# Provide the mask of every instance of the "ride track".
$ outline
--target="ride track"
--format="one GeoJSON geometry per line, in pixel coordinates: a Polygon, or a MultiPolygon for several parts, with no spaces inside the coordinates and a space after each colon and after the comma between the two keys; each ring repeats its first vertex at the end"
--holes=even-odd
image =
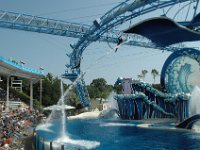
{"type": "MultiPolygon", "coordinates": [[[[111,31],[111,29],[137,17],[145,14],[149,13],[158,9],[162,9],[179,3],[183,3],[188,1],[191,3],[195,3],[198,7],[199,0],[133,0],[127,0],[121,3],[106,13],[100,18],[95,20],[92,26],[82,24],[72,23],[64,21],[51,19],[28,15],[10,12],[0,11],[0,27],[12,29],[22,30],[55,35],[79,38],[78,42],[71,46],[73,50],[71,54],[68,55],[70,59],[70,64],[66,65],[67,70],[63,77],[68,79],[72,81],[72,82],[77,81],[77,89],[83,106],[89,106],[89,96],[87,92],[83,78],[84,74],[81,74],[80,66],[82,54],[88,45],[98,40],[106,42],[119,43],[119,34],[122,39],[129,40],[123,44],[125,44],[143,47],[171,51],[173,52],[182,49],[178,46],[172,46],[160,47],[142,37],[135,34],[125,34],[120,31],[111,31]],[[75,80],[78,78],[80,80],[75,80]]],[[[197,7],[195,7],[194,10],[194,16],[196,13],[197,7]]]]}

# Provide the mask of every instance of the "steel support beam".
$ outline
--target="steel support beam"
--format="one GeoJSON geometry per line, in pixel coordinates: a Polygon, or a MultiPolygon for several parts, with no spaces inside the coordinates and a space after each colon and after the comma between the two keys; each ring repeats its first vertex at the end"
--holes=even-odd
{"type": "Polygon", "coordinates": [[[6,112],[10,111],[9,110],[9,88],[10,76],[7,76],[7,88],[6,101],[6,112]]]}
{"type": "Polygon", "coordinates": [[[40,104],[42,107],[42,93],[43,89],[42,82],[43,79],[40,79],[40,104]]]}
{"type": "Polygon", "coordinates": [[[34,81],[30,80],[30,110],[33,110],[33,82],[34,81]]]}

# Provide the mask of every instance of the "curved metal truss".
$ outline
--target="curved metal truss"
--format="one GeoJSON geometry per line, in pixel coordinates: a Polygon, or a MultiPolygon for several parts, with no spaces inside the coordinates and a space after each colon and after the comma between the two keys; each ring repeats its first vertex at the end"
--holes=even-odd
{"type": "MultiPolygon", "coordinates": [[[[127,21],[155,10],[159,8],[162,8],[177,4],[178,3],[182,3],[187,1],[189,0],[169,0],[165,1],[159,0],[147,0],[149,1],[143,0],[137,0],[133,1],[127,0],[106,13],[105,15],[98,19],[94,21],[94,24],[92,25],[84,36],[80,38],[76,44],[72,46],[73,50],[73,51],[70,56],[70,67],[72,68],[77,67],[81,60],[81,56],[86,47],[93,41],[94,41],[98,40],[101,36],[109,30],[127,21]]],[[[195,1],[196,0],[192,1],[195,2],[195,1]]]]}
{"type": "MultiPolygon", "coordinates": [[[[92,25],[84,36],[80,38],[76,44],[71,46],[73,50],[73,51],[70,55],[70,64],[65,66],[70,69],[72,74],[77,74],[77,76],[81,73],[80,69],[81,57],[83,52],[86,48],[92,41],[96,41],[111,29],[127,21],[137,17],[138,16],[146,14],[159,8],[163,8],[174,5],[178,3],[182,3],[187,1],[189,0],[164,0],[166,1],[158,0],[137,0],[133,1],[129,0],[126,0],[126,1],[120,4],[111,10],[106,13],[105,15],[100,18],[95,20],[92,25]]],[[[198,4],[198,0],[194,0],[190,2],[197,2],[198,4]]],[[[174,51],[178,50],[180,49],[174,49],[176,50],[174,51]]]]}
{"type": "MultiPolygon", "coordinates": [[[[73,52],[69,55],[70,59],[70,64],[66,65],[67,69],[63,77],[69,79],[73,82],[81,73],[80,69],[81,57],[83,52],[89,44],[97,40],[106,42],[119,43],[119,34],[123,39],[127,40],[124,44],[150,48],[154,48],[163,50],[174,51],[180,50],[182,47],[179,45],[167,47],[158,47],[150,41],[136,34],[132,35],[128,34],[124,34],[120,31],[112,30],[116,27],[130,20],[158,9],[166,8],[170,7],[166,13],[176,4],[179,3],[190,2],[186,5],[190,5],[191,3],[195,3],[198,5],[199,0],[125,0],[124,2],[118,5],[109,11],[102,17],[94,21],[92,26],[81,24],[74,23],[46,18],[9,12],[0,11],[0,27],[29,31],[50,34],[70,37],[79,38],[78,42],[74,45],[71,45],[73,52]]],[[[81,100],[83,105],[86,106],[90,103],[87,102],[89,98],[83,79],[80,80],[82,81],[78,83],[78,87],[77,89],[80,94],[81,100]]],[[[196,14],[196,8],[194,8],[194,14],[196,14]]],[[[184,68],[181,69],[184,70],[184,68]]]]}
{"type": "Polygon", "coordinates": [[[166,90],[166,92],[175,94],[180,93],[189,93],[193,90],[194,86],[199,84],[198,77],[200,74],[199,68],[200,60],[200,51],[195,49],[189,48],[184,48],[184,49],[177,51],[171,54],[165,62],[162,69],[161,74],[161,85],[164,90],[166,90]]]}

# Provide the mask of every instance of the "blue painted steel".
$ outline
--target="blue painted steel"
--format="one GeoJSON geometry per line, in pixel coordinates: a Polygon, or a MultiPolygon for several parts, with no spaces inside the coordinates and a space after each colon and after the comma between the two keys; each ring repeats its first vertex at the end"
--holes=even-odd
{"type": "Polygon", "coordinates": [[[22,65],[16,63],[6,59],[1,56],[0,57],[0,61],[2,61],[10,65],[23,71],[24,71],[38,75],[43,75],[45,74],[41,71],[37,70],[22,66],[22,65]]]}
{"type": "Polygon", "coordinates": [[[83,78],[78,79],[80,80],[75,81],[76,83],[76,89],[79,95],[82,106],[87,107],[89,108],[91,104],[90,103],[90,98],[88,92],[86,88],[85,83],[83,79],[83,78]]]}
{"type": "Polygon", "coordinates": [[[77,69],[79,70],[79,65],[81,61],[81,57],[83,52],[86,48],[92,41],[96,41],[105,33],[110,29],[123,23],[138,16],[142,15],[157,9],[158,8],[162,8],[179,3],[188,1],[186,0],[180,0],[174,1],[176,0],[163,1],[151,0],[147,1],[143,0],[137,1],[133,1],[126,0],[126,1],[120,4],[108,12],[92,25],[84,36],[80,38],[76,44],[71,47],[73,47],[73,51],[70,55],[70,63],[69,65],[72,71],[72,72],[77,69]]]}
{"type": "MultiPolygon", "coordinates": [[[[141,15],[146,14],[157,9],[167,7],[179,3],[185,2],[190,0],[166,0],[168,1],[152,0],[147,1],[145,0],[141,0],[133,1],[127,0],[120,4],[108,12],[98,20],[94,21],[94,24],[88,28],[88,26],[80,26],[80,24],[73,24],[65,22],[49,19],[27,15],[21,14],[12,13],[8,13],[0,11],[0,26],[3,27],[16,29],[44,33],[57,35],[64,36],[77,37],[81,37],[76,44],[72,46],[73,52],[69,55],[70,59],[70,64],[67,66],[70,72],[66,73],[65,77],[70,79],[71,81],[74,80],[76,75],[70,76],[73,74],[77,74],[77,78],[80,74],[80,68],[81,58],[82,54],[85,49],[90,43],[99,39],[103,41],[115,42],[116,44],[118,41],[118,37],[111,38],[113,36],[104,36],[104,32],[105,33],[114,27],[119,25],[129,20],[141,15]],[[64,27],[68,26],[67,29],[64,27]],[[69,76],[66,74],[70,74],[69,76]]],[[[127,43],[131,45],[140,46],[154,48],[160,48],[155,46],[154,44],[147,42],[143,42],[134,40],[127,43]]],[[[174,51],[181,49],[179,47],[171,48],[172,47],[161,48],[160,49],[174,51]]],[[[81,90],[86,89],[85,87],[80,87],[77,89],[81,90]]],[[[84,84],[80,84],[80,86],[85,86],[84,84]]],[[[137,37],[133,39],[137,39],[137,37]]],[[[83,93],[84,91],[80,92],[83,93]]]]}
{"type": "MultiPolygon", "coordinates": [[[[163,66],[161,73],[161,81],[160,79],[162,89],[169,93],[178,93],[184,92],[186,93],[191,92],[189,88],[187,86],[187,81],[189,76],[191,72],[190,70],[190,66],[187,65],[183,68],[179,70],[173,69],[175,67],[176,63],[173,62],[178,62],[179,58],[186,56],[195,60],[199,63],[200,63],[200,51],[195,49],[189,48],[184,48],[184,49],[177,51],[173,53],[168,57],[163,66]],[[178,79],[174,78],[177,76],[173,74],[177,72],[176,71],[178,72],[178,79]],[[168,75],[170,77],[167,77],[168,75]],[[169,79],[167,80],[166,79],[167,78],[169,79]],[[170,81],[168,81],[169,80],[170,78],[170,81]]],[[[181,64],[181,63],[182,62],[178,63],[181,64]]]]}
{"type": "Polygon", "coordinates": [[[75,67],[78,66],[79,62],[81,61],[81,57],[82,53],[85,49],[91,42],[91,38],[94,41],[98,40],[102,35],[110,29],[138,16],[148,13],[157,9],[158,8],[162,8],[183,2],[185,2],[188,0],[182,0],[176,1],[172,0],[164,1],[153,0],[145,1],[144,0],[138,1],[131,1],[127,0],[106,13],[106,14],[99,19],[100,21],[98,22],[99,26],[98,27],[94,24],[93,24],[84,36],[79,39],[77,43],[73,46],[73,52],[71,53],[70,62],[71,67],[75,67]]]}
{"type": "MultiPolygon", "coordinates": [[[[0,27],[4,28],[20,30],[28,31],[33,32],[49,34],[54,35],[70,37],[77,38],[81,38],[88,31],[90,26],[89,25],[77,23],[69,22],[62,20],[58,20],[47,18],[29,15],[11,12],[0,10],[0,27]]],[[[107,32],[106,35],[101,35],[99,41],[113,43],[118,43],[118,35],[123,35],[123,37],[125,37],[131,41],[125,43],[124,44],[143,47],[154,48],[159,48],[152,43],[138,35],[132,35],[124,34],[120,31],[119,31],[113,30],[115,31],[107,32]]],[[[177,49],[176,47],[172,48],[163,48],[166,50],[173,51],[177,49]]],[[[92,37],[90,40],[93,41],[92,37]]]]}
{"type": "Polygon", "coordinates": [[[187,27],[180,25],[182,24],[177,23],[173,20],[167,17],[162,17],[157,17],[148,19],[141,22],[135,25],[124,31],[124,33],[129,33],[138,34],[148,38],[157,45],[161,47],[165,47],[173,44],[188,41],[195,41],[200,40],[200,34],[199,32],[187,27]]]}
{"type": "Polygon", "coordinates": [[[17,13],[12,12],[8,12],[0,10],[0,27],[13,29],[29,31],[49,34],[63,36],[79,38],[83,36],[89,28],[89,25],[82,24],[69,22],[65,21],[52,19],[35,16],[17,13]]]}

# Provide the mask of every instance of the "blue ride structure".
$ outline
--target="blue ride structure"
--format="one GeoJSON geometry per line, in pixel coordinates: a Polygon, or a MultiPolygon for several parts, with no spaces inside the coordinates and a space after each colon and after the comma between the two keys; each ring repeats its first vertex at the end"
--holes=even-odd
{"type": "MultiPolygon", "coordinates": [[[[115,7],[106,13],[101,17],[97,19],[96,19],[83,36],[79,38],[78,42],[70,46],[73,50],[71,54],[69,55],[70,61],[70,62],[67,66],[67,70],[68,74],[75,73],[79,76],[81,71],[80,70],[80,66],[82,55],[84,51],[91,43],[100,39],[108,33],[112,33],[112,29],[126,22],[138,17],[139,16],[149,13],[158,9],[162,9],[168,7],[176,5],[174,4],[189,2],[186,0],[168,0],[164,1],[156,0],[138,0],[134,1],[130,0],[126,0],[115,7]]],[[[165,50],[175,51],[180,50],[180,47],[173,47],[173,48],[168,44],[169,45],[163,44],[157,44],[153,42],[153,40],[147,44],[143,44],[137,41],[134,41],[134,43],[124,31],[123,34],[119,34],[117,35],[121,35],[116,38],[112,38],[115,42],[119,44],[124,43],[131,43],[139,46],[155,48],[165,50]]],[[[195,17],[197,18],[191,22],[193,23],[189,23],[185,21],[181,24],[187,25],[191,25],[194,28],[198,27],[199,25],[198,17],[195,17]]],[[[195,1],[189,1],[190,3],[188,4],[194,3],[198,6],[199,1],[197,0],[195,1]]],[[[179,42],[187,41],[189,39],[185,39],[181,40],[176,42],[179,42]]],[[[194,12],[194,16],[196,16],[196,11],[197,7],[196,8],[195,6],[194,12]]],[[[199,36],[197,34],[198,37],[193,40],[199,40],[199,36]]],[[[85,105],[82,101],[83,106],[88,106],[86,105],[85,105]]],[[[175,43],[169,42],[170,43],[174,44],[175,43]]],[[[185,33],[185,30],[182,31],[185,33]]],[[[187,33],[191,33],[192,31],[191,32],[187,32],[187,33]]],[[[178,27],[178,25],[174,27],[178,27]]],[[[110,40],[110,38],[107,39],[110,40]]],[[[133,34],[136,35],[138,34],[133,34]]]]}
{"type": "MultiPolygon", "coordinates": [[[[178,10],[175,16],[184,9],[187,5],[189,9],[192,3],[193,5],[194,3],[192,11],[194,11],[192,20],[187,21],[187,14],[185,20],[181,22],[181,31],[189,33],[193,36],[192,31],[188,31],[182,30],[186,26],[191,29],[195,30],[195,36],[194,40],[199,40],[198,32],[199,24],[199,15],[197,15],[197,9],[199,2],[199,0],[156,0],[124,0],[124,1],[112,9],[107,12],[101,17],[94,20],[91,26],[88,25],[53,19],[23,14],[11,12],[8,12],[0,10],[0,27],[5,28],[21,30],[54,35],[78,38],[80,39],[75,44],[71,44],[72,51],[71,54],[67,54],[71,62],[65,66],[68,67],[62,77],[68,79],[73,82],[75,81],[79,81],[75,79],[81,79],[77,85],[77,90],[80,96],[81,102],[84,107],[88,107],[90,102],[89,97],[85,83],[81,74],[80,63],[81,65],[82,54],[91,43],[97,41],[109,42],[119,44],[121,40],[124,44],[142,47],[169,51],[174,52],[180,50],[182,46],[172,45],[166,45],[166,43],[157,44],[161,42],[153,39],[155,38],[146,39],[152,37],[145,34],[137,34],[139,33],[132,34],[126,33],[120,30],[115,30],[119,26],[130,21],[136,22],[136,18],[143,15],[150,13],[159,9],[162,10],[166,8],[168,10],[163,12],[162,16],[167,16],[169,11],[177,4],[183,4],[183,7],[178,10]]],[[[173,24],[176,29],[180,29],[180,26],[173,22],[168,19],[166,21],[168,25],[173,24]]],[[[185,39],[175,42],[183,42],[189,39],[185,39]]],[[[186,68],[190,68],[187,66],[182,68],[183,71],[186,68]]],[[[144,27],[143,25],[138,28],[144,27]]],[[[173,42],[168,42],[170,44],[173,42]]]]}
{"type": "Polygon", "coordinates": [[[200,55],[200,51],[196,49],[190,48],[184,48],[180,50],[173,53],[168,57],[163,66],[160,79],[161,83],[161,90],[156,89],[150,84],[143,82],[139,80],[134,80],[131,78],[118,78],[115,84],[122,86],[122,94],[117,95],[114,97],[118,104],[121,119],[127,119],[131,120],[155,118],[176,118],[177,122],[180,123],[177,127],[191,129],[194,124],[200,119],[199,115],[191,116],[189,115],[190,109],[190,104],[191,94],[195,86],[200,86],[198,81],[199,73],[200,55]]]}
{"type": "Polygon", "coordinates": [[[123,90],[122,94],[116,95],[114,97],[116,101],[117,99],[121,119],[137,120],[140,119],[161,118],[177,118],[178,123],[183,121],[189,117],[189,103],[190,95],[188,94],[176,94],[176,95],[168,93],[164,93],[152,87],[150,84],[142,82],[138,80],[135,80],[123,78],[118,78],[117,82],[116,83],[117,85],[122,84],[123,90]],[[130,93],[126,93],[128,89],[130,93]],[[129,82],[124,82],[125,79],[125,81],[129,80],[129,82]],[[131,89],[131,93],[130,91],[129,89],[131,89]]]}

